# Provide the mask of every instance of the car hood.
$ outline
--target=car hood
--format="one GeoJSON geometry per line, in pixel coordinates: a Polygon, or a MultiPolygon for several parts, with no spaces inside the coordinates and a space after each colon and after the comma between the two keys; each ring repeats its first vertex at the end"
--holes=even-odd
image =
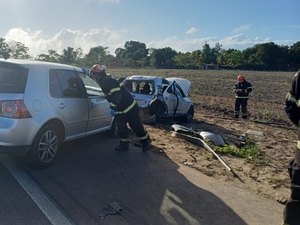
{"type": "Polygon", "coordinates": [[[191,81],[188,80],[183,78],[174,78],[170,77],[172,78],[166,78],[166,81],[167,79],[170,83],[174,81],[179,85],[187,97],[189,95],[191,87],[191,81]]]}

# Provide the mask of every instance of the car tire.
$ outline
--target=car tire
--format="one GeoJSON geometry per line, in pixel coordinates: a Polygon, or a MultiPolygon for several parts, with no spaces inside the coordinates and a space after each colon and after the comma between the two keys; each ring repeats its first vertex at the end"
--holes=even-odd
{"type": "Polygon", "coordinates": [[[29,152],[32,163],[38,168],[43,169],[49,166],[54,160],[58,152],[62,145],[62,136],[58,128],[58,127],[53,124],[48,124],[43,127],[40,130],[37,134],[33,142],[30,152],[29,152]]]}
{"type": "Polygon", "coordinates": [[[192,106],[191,105],[187,113],[184,118],[185,122],[191,122],[194,116],[194,107],[192,106]]]}
{"type": "Polygon", "coordinates": [[[167,115],[168,111],[167,106],[163,101],[156,98],[157,99],[152,100],[150,104],[150,112],[153,116],[153,113],[156,117],[156,119],[158,119],[167,115]]]}

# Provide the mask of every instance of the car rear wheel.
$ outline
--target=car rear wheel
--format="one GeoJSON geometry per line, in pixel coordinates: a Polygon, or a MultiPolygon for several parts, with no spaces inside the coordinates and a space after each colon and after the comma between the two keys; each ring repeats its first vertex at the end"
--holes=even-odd
{"type": "Polygon", "coordinates": [[[42,169],[47,167],[53,162],[62,143],[62,136],[60,133],[58,127],[53,124],[47,124],[38,132],[34,140],[30,153],[31,159],[34,165],[37,167],[42,169]]]}
{"type": "Polygon", "coordinates": [[[191,122],[194,116],[194,107],[192,106],[191,105],[185,117],[185,122],[191,122]]]}

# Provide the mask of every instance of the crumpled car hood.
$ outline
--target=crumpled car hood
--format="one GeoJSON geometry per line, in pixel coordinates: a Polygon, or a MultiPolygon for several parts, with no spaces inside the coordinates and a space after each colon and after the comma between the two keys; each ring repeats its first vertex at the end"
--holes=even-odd
{"type": "Polygon", "coordinates": [[[174,77],[172,78],[166,78],[166,81],[167,79],[170,83],[174,81],[179,85],[187,97],[189,95],[191,87],[191,81],[188,80],[184,78],[178,78],[174,77]]]}

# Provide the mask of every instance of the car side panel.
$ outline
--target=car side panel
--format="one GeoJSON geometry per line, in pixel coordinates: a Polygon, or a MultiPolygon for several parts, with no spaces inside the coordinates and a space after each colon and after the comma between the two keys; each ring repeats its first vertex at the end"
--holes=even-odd
{"type": "Polygon", "coordinates": [[[88,101],[88,105],[89,117],[86,130],[87,135],[93,134],[101,131],[108,130],[110,129],[112,121],[111,111],[110,106],[108,102],[104,97],[98,96],[89,96],[88,101]]]}
{"type": "MultiPolygon", "coordinates": [[[[88,100],[86,96],[81,95],[77,97],[72,95],[72,89],[75,87],[68,88],[63,87],[62,93],[57,93],[59,97],[53,97],[54,93],[50,94],[51,88],[57,91],[54,87],[66,85],[61,82],[66,83],[65,76],[72,76],[79,80],[78,74],[74,70],[66,69],[57,69],[53,68],[49,74],[48,79],[50,83],[49,86],[48,97],[51,105],[56,110],[50,109],[51,110],[56,111],[56,117],[61,119],[64,125],[65,129],[65,139],[66,141],[74,139],[85,136],[85,134],[88,118],[88,100]],[[66,90],[71,92],[65,93],[66,90]],[[59,94],[61,94],[64,96],[60,96],[59,94]],[[55,77],[55,79],[52,78],[55,77]]],[[[80,95],[83,91],[81,85],[75,86],[80,95]]]]}

